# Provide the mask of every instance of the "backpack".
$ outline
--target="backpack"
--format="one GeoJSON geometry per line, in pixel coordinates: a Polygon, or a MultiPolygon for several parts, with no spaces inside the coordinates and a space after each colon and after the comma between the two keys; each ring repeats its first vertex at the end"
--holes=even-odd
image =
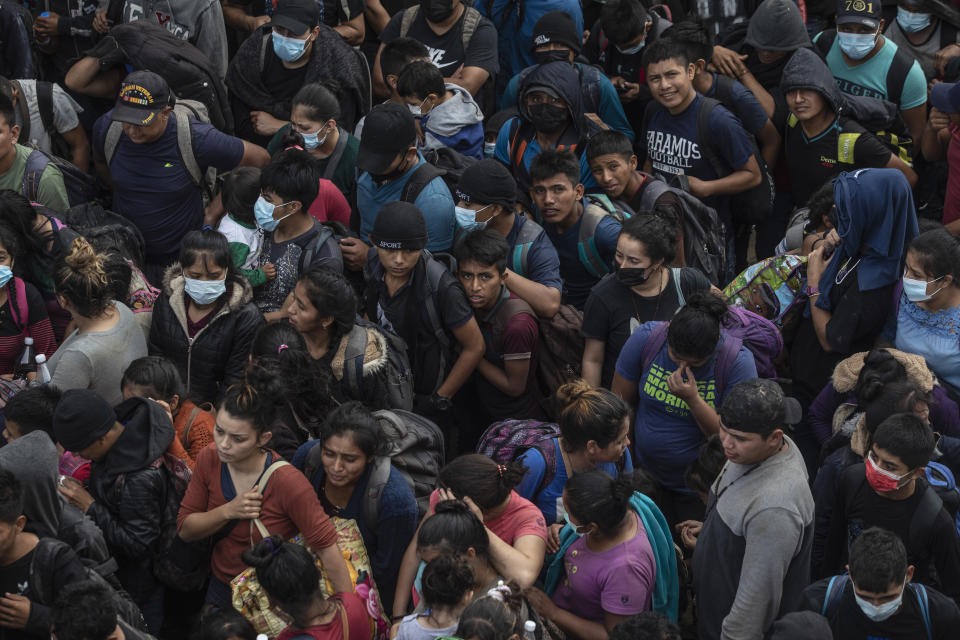
{"type": "Polygon", "coordinates": [[[447,147],[421,151],[426,161],[415,169],[404,186],[400,198],[404,202],[414,203],[424,188],[437,177],[441,177],[451,194],[455,193],[457,185],[465,169],[476,163],[476,159],[462,154],[447,147]]]}
{"type": "MultiPolygon", "coordinates": [[[[50,138],[52,155],[64,158],[71,157],[72,149],[61,133],[57,130],[54,119],[55,115],[53,101],[54,83],[36,80],[35,87],[39,115],[44,129],[50,138]]],[[[30,114],[27,109],[26,100],[17,100],[16,106],[21,124],[20,136],[23,141],[30,141],[31,125],[30,114]]],[[[19,80],[11,81],[22,97],[25,93],[19,80]]]]}
{"type": "Polygon", "coordinates": [[[477,453],[487,456],[500,464],[504,464],[514,461],[530,449],[535,449],[544,457],[546,471],[543,479],[534,494],[539,493],[553,481],[557,466],[556,450],[553,440],[561,436],[557,424],[534,420],[510,420],[492,423],[482,434],[477,445],[477,453]]]}
{"type": "MultiPolygon", "coordinates": [[[[52,607],[59,594],[54,591],[54,585],[45,579],[52,573],[43,569],[51,567],[57,554],[63,552],[64,548],[69,549],[69,545],[54,538],[42,537],[35,548],[30,562],[28,591],[31,600],[52,607]]],[[[125,591],[116,589],[96,571],[85,566],[86,580],[108,589],[118,617],[139,631],[146,631],[146,624],[140,610],[125,591]]]]}
{"type": "Polygon", "coordinates": [[[719,285],[722,281],[725,268],[726,254],[725,228],[718,221],[716,211],[688,192],[674,188],[652,175],[640,172],[645,179],[640,206],[641,211],[653,211],[657,199],[666,192],[674,193],[680,201],[683,211],[682,225],[684,244],[684,254],[687,266],[698,268],[714,285],[719,285]]]}
{"type": "Polygon", "coordinates": [[[550,401],[558,387],[581,377],[581,367],[585,341],[580,332],[583,320],[583,312],[570,305],[562,304],[556,315],[549,319],[537,318],[539,327],[538,360],[536,375],[538,397],[548,416],[555,417],[555,411],[550,401]]]}
{"type": "MultiPolygon", "coordinates": [[[[176,119],[178,152],[184,168],[193,183],[201,189],[206,203],[213,199],[215,188],[217,172],[215,167],[210,167],[205,171],[200,166],[193,147],[191,120],[211,124],[210,116],[205,104],[194,100],[178,99],[173,109],[173,115],[176,119]]],[[[106,132],[103,147],[105,163],[109,168],[122,134],[122,122],[112,121],[106,132]]]]}
{"type": "MultiPolygon", "coordinates": [[[[740,349],[743,344],[739,337],[731,335],[725,335],[720,347],[714,368],[714,377],[716,388],[716,397],[718,401],[726,387],[727,378],[735,362],[740,349]]],[[[653,362],[667,341],[667,333],[669,322],[654,322],[650,333],[645,341],[640,353],[641,365],[641,371],[646,372],[651,366],[653,362]]]]}
{"type": "MultiPolygon", "coordinates": [[[[461,38],[462,48],[466,51],[474,33],[481,20],[481,13],[469,5],[466,7],[462,22],[461,38]]],[[[413,23],[419,12],[419,5],[414,5],[404,10],[401,20],[399,37],[406,37],[413,23]]]]}
{"type": "Polygon", "coordinates": [[[729,306],[727,312],[723,317],[721,323],[721,329],[727,338],[736,337],[740,339],[743,345],[753,354],[759,378],[776,379],[777,375],[775,363],[784,348],[783,338],[778,327],[765,317],[738,306],[729,306]]]}
{"type": "Polygon", "coordinates": [[[69,206],[73,207],[97,200],[99,190],[95,179],[64,158],[50,154],[40,149],[32,148],[27,160],[20,192],[31,202],[39,201],[40,184],[44,171],[52,164],[61,173],[69,206]]]}
{"type": "Polygon", "coordinates": [[[805,280],[804,271],[807,258],[790,254],[784,254],[763,260],[750,266],[734,278],[722,291],[729,305],[756,313],[780,326],[788,312],[805,302],[806,298],[803,290],[805,280]]]}
{"type": "MultiPolygon", "coordinates": [[[[748,133],[753,150],[753,155],[759,167],[762,178],[760,184],[745,191],[729,196],[729,210],[735,222],[751,225],[757,224],[767,219],[771,215],[775,193],[774,182],[765,161],[759,151],[755,138],[748,133]]],[[[704,158],[711,166],[716,174],[722,178],[737,168],[727,166],[713,146],[710,130],[710,116],[714,108],[720,105],[720,101],[703,97],[697,113],[697,138],[700,150],[704,158]]]]}
{"type": "Polygon", "coordinates": [[[72,240],[69,236],[74,234],[84,237],[97,252],[101,253],[114,251],[133,263],[139,268],[145,263],[145,241],[140,229],[126,217],[107,210],[98,204],[79,204],[60,215],[67,228],[60,231],[64,236],[64,241],[68,246],[72,240]]]}
{"type": "Polygon", "coordinates": [[[526,277],[529,272],[528,256],[531,248],[536,240],[543,231],[542,227],[531,219],[527,217],[518,232],[515,244],[508,256],[508,267],[517,274],[526,277]]]}
{"type": "Polygon", "coordinates": [[[605,217],[610,216],[622,224],[634,215],[633,211],[626,205],[618,201],[616,203],[604,194],[586,194],[583,198],[583,212],[578,235],[578,255],[581,263],[588,272],[598,279],[611,272],[611,268],[602,258],[596,245],[595,238],[597,228],[605,217]]]}
{"type": "Polygon", "coordinates": [[[340,230],[340,237],[344,237],[349,232],[345,232],[346,227],[342,223],[334,221],[319,223],[319,229],[317,233],[309,238],[305,243],[294,243],[301,248],[301,252],[298,262],[298,273],[303,273],[305,269],[309,269],[316,254],[323,245],[332,237],[336,238],[340,230]]]}
{"type": "MultiPolygon", "coordinates": [[[[397,469],[410,487],[417,501],[421,519],[429,509],[429,496],[436,486],[439,473],[445,462],[443,433],[437,425],[423,416],[404,410],[381,410],[373,412],[379,426],[380,442],[388,444],[388,452],[373,459],[363,505],[363,517],[368,529],[377,530],[379,503],[384,488],[388,482],[391,466],[397,469]]],[[[316,440],[305,457],[303,472],[313,485],[315,481],[315,475],[322,467],[322,448],[316,440]]]]}
{"type": "Polygon", "coordinates": [[[929,488],[914,515],[911,524],[911,537],[913,536],[915,527],[917,532],[929,531],[934,521],[941,509],[945,509],[951,517],[960,535],[960,492],[953,474],[949,468],[943,464],[931,461],[927,463],[925,475],[929,488]],[[927,495],[933,496],[928,500],[927,495]]]}
{"type": "Polygon", "coordinates": [[[790,251],[794,251],[801,248],[806,234],[806,229],[810,219],[810,209],[807,207],[803,207],[794,211],[789,219],[784,236],[775,251],[778,255],[790,251]]]}
{"type": "MultiPolygon", "coordinates": [[[[849,573],[831,577],[826,590],[820,615],[831,621],[838,613],[840,602],[850,580],[849,573]]],[[[913,593],[917,600],[926,632],[927,640],[933,640],[932,629],[929,607],[929,597],[925,586],[919,583],[911,582],[905,586],[913,593]]]]}
{"type": "Polygon", "coordinates": [[[142,20],[129,23],[118,24],[110,29],[109,36],[113,37],[124,54],[126,62],[136,70],[150,70],[164,78],[177,98],[202,103],[209,116],[208,120],[215,128],[228,134],[233,132],[234,126],[233,117],[225,85],[207,56],[194,45],[175,36],[164,27],[142,20]]]}
{"type": "MultiPolygon", "coordinates": [[[[531,123],[522,121],[518,115],[509,120],[508,168],[516,179],[518,197],[522,199],[529,199],[528,190],[532,183],[529,171],[522,161],[530,140],[536,135],[536,130],[531,123]]],[[[576,139],[565,133],[576,131],[569,126],[553,149],[559,151],[569,151],[578,157],[578,161],[584,150],[589,134],[591,123],[587,120],[587,133],[576,139]]]]}
{"type": "Polygon", "coordinates": [[[413,380],[405,341],[397,335],[371,322],[358,319],[347,336],[347,342],[344,354],[343,374],[341,384],[349,396],[356,398],[363,398],[363,374],[364,360],[368,339],[368,329],[373,328],[383,336],[386,349],[386,356],[385,374],[387,382],[388,405],[394,409],[413,410],[413,380]]]}
{"type": "MultiPolygon", "coordinates": [[[[850,96],[843,94],[844,104],[839,109],[841,125],[849,129],[851,123],[858,125],[862,131],[871,134],[896,156],[909,166],[913,166],[913,140],[906,125],[899,113],[897,106],[885,100],[868,96],[850,96]]],[[[837,136],[837,162],[853,166],[855,162],[854,151],[856,141],[862,132],[852,129],[837,136]]],[[[791,113],[787,119],[787,126],[794,129],[800,121],[791,113]]]]}

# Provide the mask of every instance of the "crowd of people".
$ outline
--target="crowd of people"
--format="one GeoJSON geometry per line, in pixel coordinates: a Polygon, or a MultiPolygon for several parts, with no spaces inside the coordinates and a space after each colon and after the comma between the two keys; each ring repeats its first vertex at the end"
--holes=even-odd
{"type": "Polygon", "coordinates": [[[947,640],[960,625],[960,11],[944,0],[697,2],[643,0],[2,0],[0,12],[0,640],[393,640],[788,640],[947,640]]]}

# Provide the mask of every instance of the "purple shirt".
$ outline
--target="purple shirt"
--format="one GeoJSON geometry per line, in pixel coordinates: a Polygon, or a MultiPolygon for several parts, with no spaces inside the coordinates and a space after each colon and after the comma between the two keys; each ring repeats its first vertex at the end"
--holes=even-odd
{"type": "Polygon", "coordinates": [[[593,552],[587,548],[586,537],[581,537],[566,550],[564,561],[565,575],[553,596],[555,604],[585,619],[604,623],[604,611],[616,615],[630,616],[651,609],[652,594],[656,577],[656,565],[653,552],[639,515],[632,511],[637,521],[637,534],[630,540],[602,552],[593,552]]]}

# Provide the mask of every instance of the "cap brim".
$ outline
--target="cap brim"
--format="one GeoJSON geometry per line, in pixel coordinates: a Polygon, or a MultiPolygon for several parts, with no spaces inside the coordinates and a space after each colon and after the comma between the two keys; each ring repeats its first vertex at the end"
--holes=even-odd
{"type": "Polygon", "coordinates": [[[288,16],[278,15],[275,14],[267,25],[272,29],[274,27],[279,27],[285,29],[298,36],[301,36],[311,29],[311,27],[295,19],[288,16]]]}
{"type": "Polygon", "coordinates": [[[802,421],[803,415],[801,406],[798,400],[792,397],[786,396],[784,398],[784,424],[791,425],[797,424],[802,421]]]}
{"type": "Polygon", "coordinates": [[[863,16],[851,15],[847,16],[842,16],[837,18],[836,23],[837,25],[846,24],[860,24],[875,29],[879,28],[880,20],[863,16]]]}
{"type": "Polygon", "coordinates": [[[960,83],[937,83],[933,87],[930,93],[930,101],[933,107],[944,113],[956,113],[960,112],[960,108],[956,106],[952,98],[957,98],[960,103],[960,89],[957,88],[960,83]]]}
{"type": "Polygon", "coordinates": [[[386,152],[374,151],[364,147],[361,142],[358,152],[355,163],[357,167],[361,170],[375,175],[387,173],[390,166],[396,159],[399,152],[386,152]]]}
{"type": "Polygon", "coordinates": [[[125,103],[120,103],[115,106],[112,113],[112,120],[141,126],[145,126],[151,124],[162,109],[146,109],[131,106],[125,103]]]}

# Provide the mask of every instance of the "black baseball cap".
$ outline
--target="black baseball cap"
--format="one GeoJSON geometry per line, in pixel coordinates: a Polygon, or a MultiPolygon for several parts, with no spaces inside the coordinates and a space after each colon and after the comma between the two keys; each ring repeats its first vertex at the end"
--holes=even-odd
{"type": "Polygon", "coordinates": [[[151,124],[158,113],[164,108],[174,104],[175,100],[166,81],[156,73],[149,71],[136,71],[127,75],[122,84],[112,115],[112,120],[143,126],[151,124]]]}
{"type": "Polygon", "coordinates": [[[301,36],[320,23],[320,12],[316,0],[277,0],[268,26],[284,28],[297,36],[301,36]]]}
{"type": "Polygon", "coordinates": [[[393,102],[387,102],[373,107],[364,120],[356,163],[359,169],[374,175],[385,174],[398,155],[416,144],[417,136],[415,121],[408,108],[393,102]]]}
{"type": "Polygon", "coordinates": [[[851,23],[864,25],[872,29],[878,29],[882,18],[882,6],[880,2],[868,0],[840,0],[837,12],[836,24],[838,25],[851,23]]]}
{"type": "Polygon", "coordinates": [[[730,390],[719,412],[724,425],[730,429],[754,433],[766,433],[771,430],[799,423],[802,418],[802,408],[795,398],[785,396],[780,386],[772,380],[756,378],[739,383],[730,390]]]}
{"type": "Polygon", "coordinates": [[[422,250],[428,242],[428,236],[424,217],[421,211],[411,203],[400,201],[392,201],[383,205],[377,213],[371,235],[371,240],[375,247],[393,250],[422,250]]]}

